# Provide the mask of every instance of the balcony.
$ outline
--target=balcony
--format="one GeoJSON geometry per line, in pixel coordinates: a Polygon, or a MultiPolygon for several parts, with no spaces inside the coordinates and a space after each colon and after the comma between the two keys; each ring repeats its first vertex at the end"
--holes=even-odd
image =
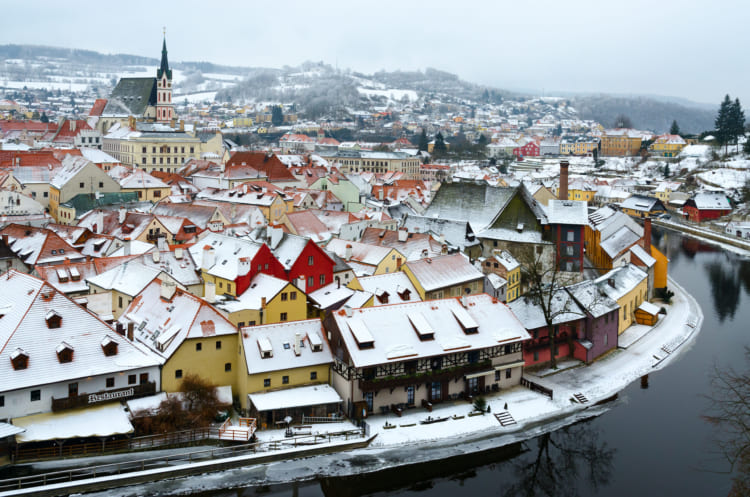
{"type": "Polygon", "coordinates": [[[52,397],[52,411],[55,412],[62,410],[83,407],[109,401],[137,398],[155,394],[156,392],[155,382],[148,382],[143,384],[112,390],[106,390],[91,394],[81,393],[76,396],[56,399],[52,397]]]}
{"type": "Polygon", "coordinates": [[[431,382],[448,380],[462,377],[465,375],[486,370],[492,366],[489,360],[450,368],[397,376],[388,376],[380,378],[368,379],[359,379],[359,389],[364,392],[375,391],[388,388],[389,389],[426,382],[431,382]]]}

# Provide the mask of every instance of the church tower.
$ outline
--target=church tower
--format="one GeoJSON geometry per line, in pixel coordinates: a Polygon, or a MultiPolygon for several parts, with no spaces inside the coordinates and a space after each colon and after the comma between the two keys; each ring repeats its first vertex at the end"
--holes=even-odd
{"type": "Polygon", "coordinates": [[[157,92],[156,115],[156,121],[162,123],[169,123],[175,115],[172,100],[172,70],[169,68],[167,55],[166,38],[164,37],[161,60],[161,64],[157,72],[157,92]]]}

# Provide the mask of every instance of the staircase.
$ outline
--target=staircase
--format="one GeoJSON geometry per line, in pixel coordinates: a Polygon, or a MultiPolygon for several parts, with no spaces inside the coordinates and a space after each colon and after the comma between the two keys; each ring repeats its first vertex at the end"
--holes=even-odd
{"type": "Polygon", "coordinates": [[[573,396],[576,400],[578,403],[583,404],[588,403],[588,399],[581,393],[575,393],[573,396]]]}
{"type": "Polygon", "coordinates": [[[511,414],[507,411],[501,411],[503,412],[495,413],[494,415],[501,425],[504,426],[514,425],[517,424],[511,414]]]}

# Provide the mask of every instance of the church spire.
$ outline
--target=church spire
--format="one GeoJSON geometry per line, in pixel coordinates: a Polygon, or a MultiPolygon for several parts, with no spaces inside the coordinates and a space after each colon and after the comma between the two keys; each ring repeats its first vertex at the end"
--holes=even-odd
{"type": "Polygon", "coordinates": [[[161,59],[161,63],[160,67],[157,72],[157,78],[160,80],[165,73],[167,78],[169,80],[173,79],[172,78],[172,72],[169,67],[167,55],[166,39],[165,32],[164,34],[163,45],[161,59]]]}

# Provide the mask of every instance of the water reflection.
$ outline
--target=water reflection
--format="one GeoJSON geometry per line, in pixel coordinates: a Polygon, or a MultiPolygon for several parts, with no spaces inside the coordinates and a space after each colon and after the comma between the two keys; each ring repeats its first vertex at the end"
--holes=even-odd
{"type": "Polygon", "coordinates": [[[705,266],[711,285],[711,293],[716,313],[721,324],[727,317],[733,318],[737,309],[740,298],[740,279],[736,270],[736,266],[728,265],[723,261],[717,260],[705,266]]]}
{"type": "Polygon", "coordinates": [[[561,430],[543,435],[530,442],[530,457],[518,458],[512,462],[517,476],[517,481],[505,489],[501,495],[508,496],[522,495],[526,497],[543,496],[579,496],[578,486],[584,482],[594,491],[606,486],[612,477],[614,468],[613,461],[615,450],[608,447],[605,441],[601,441],[597,430],[592,430],[590,424],[584,423],[570,426],[561,430]]]}

